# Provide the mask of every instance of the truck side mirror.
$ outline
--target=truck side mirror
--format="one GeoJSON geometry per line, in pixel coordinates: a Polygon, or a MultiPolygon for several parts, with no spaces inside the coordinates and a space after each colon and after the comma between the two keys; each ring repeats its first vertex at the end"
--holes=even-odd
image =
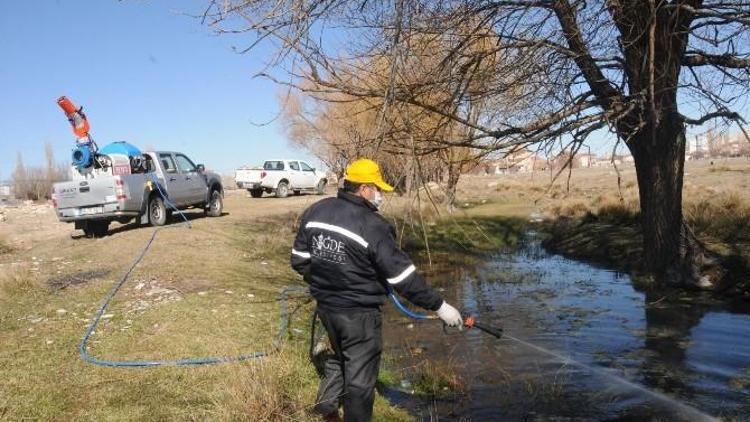
{"type": "Polygon", "coordinates": [[[198,171],[200,172],[204,172],[205,170],[205,166],[202,164],[197,164],[197,166],[196,166],[198,171]]]}

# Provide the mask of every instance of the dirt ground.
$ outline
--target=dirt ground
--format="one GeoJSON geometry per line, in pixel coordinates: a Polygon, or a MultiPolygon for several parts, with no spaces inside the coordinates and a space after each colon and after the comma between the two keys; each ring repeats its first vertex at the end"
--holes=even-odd
{"type": "MultiPolygon", "coordinates": [[[[0,217],[0,238],[4,238],[11,245],[20,251],[38,248],[42,251],[46,249],[44,245],[55,245],[60,246],[61,241],[65,247],[75,247],[76,242],[68,242],[68,238],[75,240],[84,234],[74,229],[73,224],[60,222],[56,217],[51,204],[42,204],[20,203],[15,206],[0,207],[0,212],[5,218],[0,217]]],[[[224,207],[226,215],[221,220],[229,222],[239,219],[245,219],[276,215],[288,212],[298,212],[323,197],[314,195],[304,195],[288,197],[281,202],[272,196],[266,196],[256,199],[250,198],[245,190],[226,190],[224,207]]],[[[134,223],[129,223],[124,225],[114,222],[110,226],[110,232],[115,233],[111,236],[126,242],[136,232],[134,223]]],[[[197,215],[201,214],[201,210],[188,210],[187,213],[197,215]]],[[[201,226],[200,219],[196,218],[194,224],[201,226]]],[[[173,222],[179,221],[179,217],[174,217],[173,222]]]]}

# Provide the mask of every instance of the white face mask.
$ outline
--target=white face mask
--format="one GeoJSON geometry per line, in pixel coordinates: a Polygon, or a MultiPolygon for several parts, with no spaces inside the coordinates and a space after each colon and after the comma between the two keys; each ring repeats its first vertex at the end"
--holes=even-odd
{"type": "Polygon", "coordinates": [[[384,196],[382,194],[379,190],[376,190],[374,198],[369,201],[372,205],[379,209],[381,205],[382,205],[384,200],[384,196]]]}

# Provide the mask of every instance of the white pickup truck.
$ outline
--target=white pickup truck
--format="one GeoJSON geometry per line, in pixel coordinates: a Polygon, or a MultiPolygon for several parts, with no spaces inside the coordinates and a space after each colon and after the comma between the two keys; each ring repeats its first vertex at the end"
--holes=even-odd
{"type": "Polygon", "coordinates": [[[285,198],[291,190],[297,196],[303,191],[312,191],[323,195],[328,181],[326,175],[312,167],[303,161],[279,159],[281,160],[266,160],[261,168],[241,168],[235,171],[235,180],[238,188],[247,189],[253,198],[260,198],[264,193],[274,193],[277,198],[285,198]]]}

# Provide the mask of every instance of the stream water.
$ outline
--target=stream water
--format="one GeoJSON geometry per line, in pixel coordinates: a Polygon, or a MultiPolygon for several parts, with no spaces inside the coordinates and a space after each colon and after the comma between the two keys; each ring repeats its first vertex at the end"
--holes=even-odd
{"type": "Polygon", "coordinates": [[[508,335],[500,340],[476,330],[444,332],[441,325],[433,321],[417,322],[405,319],[390,306],[386,312],[385,336],[386,352],[396,360],[387,364],[403,380],[399,388],[388,391],[389,398],[425,419],[456,420],[510,420],[546,421],[575,420],[691,421],[702,420],[750,420],[750,305],[719,302],[707,296],[664,297],[665,293],[646,293],[635,290],[628,276],[545,252],[530,232],[525,246],[516,252],[497,255],[476,267],[445,269],[429,277],[431,284],[440,288],[446,300],[488,325],[502,326],[508,335]],[[458,389],[437,396],[408,394],[425,368],[458,376],[458,389]]]}

